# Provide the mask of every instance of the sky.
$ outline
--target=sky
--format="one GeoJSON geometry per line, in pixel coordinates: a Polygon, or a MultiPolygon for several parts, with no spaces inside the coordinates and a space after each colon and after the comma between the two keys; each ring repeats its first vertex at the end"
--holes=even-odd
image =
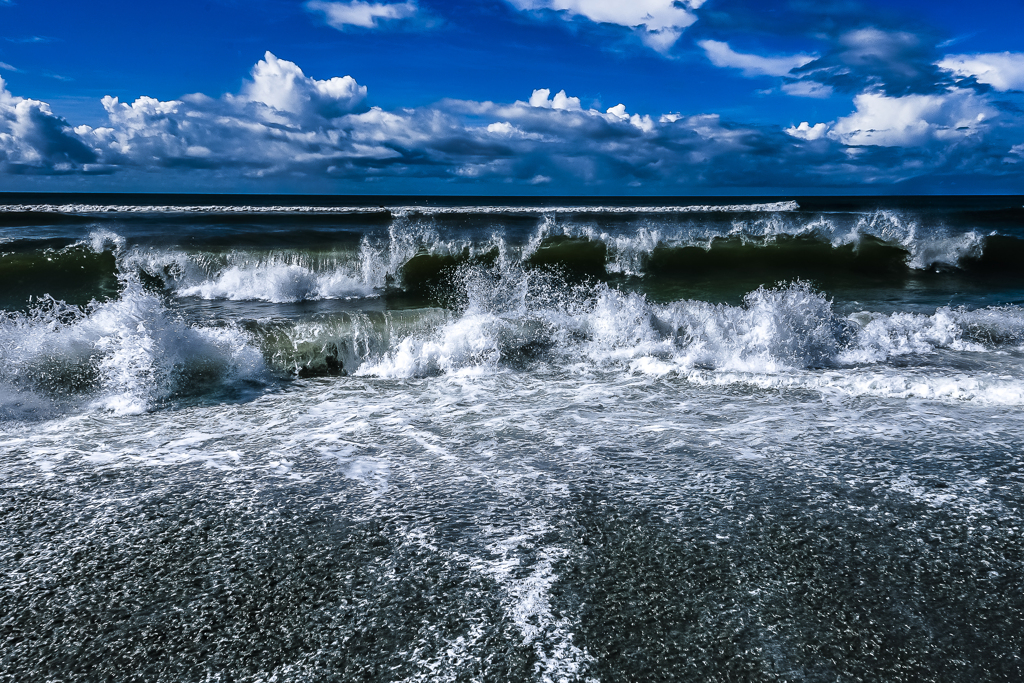
{"type": "Polygon", "coordinates": [[[416,0],[180,0],[172,4],[117,1],[0,0],[0,191],[576,195],[1024,194],[1024,0],[993,2],[814,0],[493,0],[489,2],[416,0]]]}

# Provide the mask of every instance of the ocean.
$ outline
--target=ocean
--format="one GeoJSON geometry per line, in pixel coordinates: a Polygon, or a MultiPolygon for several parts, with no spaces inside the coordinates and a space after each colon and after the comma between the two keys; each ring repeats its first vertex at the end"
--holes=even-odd
{"type": "Polygon", "coordinates": [[[22,681],[1014,681],[1024,679],[1024,197],[561,198],[52,195],[6,193],[0,204],[0,680],[22,681]]]}

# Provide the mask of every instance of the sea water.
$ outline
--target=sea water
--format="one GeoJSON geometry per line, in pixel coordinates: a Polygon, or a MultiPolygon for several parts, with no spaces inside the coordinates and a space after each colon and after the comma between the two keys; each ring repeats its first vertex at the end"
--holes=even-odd
{"type": "Polygon", "coordinates": [[[298,681],[1019,680],[1024,672],[1024,512],[1024,198],[568,199],[8,195],[0,199],[0,671],[10,680],[298,681]]]}

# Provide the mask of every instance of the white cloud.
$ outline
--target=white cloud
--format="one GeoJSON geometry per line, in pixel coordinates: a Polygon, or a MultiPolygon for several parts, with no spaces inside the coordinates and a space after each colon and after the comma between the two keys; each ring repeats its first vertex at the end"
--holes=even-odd
{"type": "Polygon", "coordinates": [[[3,70],[15,72],[19,72],[20,70],[13,66],[5,62],[0,62],[0,70],[3,70]]]}
{"type": "MultiPolygon", "coordinates": [[[[13,96],[7,89],[5,81],[0,77],[0,171],[19,173],[41,173],[94,172],[101,170],[98,163],[99,151],[89,144],[91,141],[72,128],[63,119],[54,115],[47,103],[13,96]]],[[[90,128],[82,127],[81,133],[92,133],[90,128]]]]}
{"type": "Polygon", "coordinates": [[[629,120],[629,115],[626,110],[626,106],[621,103],[607,109],[606,113],[615,117],[621,120],[629,120]]]}
{"type": "Polygon", "coordinates": [[[536,133],[529,133],[521,129],[507,121],[500,121],[489,124],[486,128],[487,132],[497,137],[510,138],[516,138],[526,140],[554,140],[554,138],[536,133]]]}
{"type": "Polygon", "coordinates": [[[828,130],[828,125],[824,123],[818,123],[811,127],[807,121],[799,123],[799,126],[792,127],[785,129],[786,133],[794,137],[805,140],[810,141],[821,139],[825,135],[828,130]]]}
{"type": "Polygon", "coordinates": [[[328,80],[318,80],[306,77],[296,63],[279,59],[268,51],[263,59],[255,65],[251,73],[252,80],[243,87],[242,97],[251,102],[259,102],[280,112],[285,112],[295,115],[318,115],[331,118],[352,112],[360,106],[365,99],[367,90],[365,86],[361,86],[350,76],[332,78],[328,80]]]}
{"type": "MultiPolygon", "coordinates": [[[[630,115],[626,110],[625,105],[621,103],[613,107],[607,109],[606,113],[610,120],[618,120],[628,122],[635,127],[646,133],[652,132],[655,128],[654,120],[648,115],[640,115],[636,114],[630,115]]],[[[659,123],[667,122],[664,116],[659,121],[659,123]]],[[[678,117],[669,121],[674,122],[678,117]]]]}
{"type": "Polygon", "coordinates": [[[826,85],[812,81],[806,81],[798,81],[782,84],[782,91],[787,94],[793,96],[816,98],[830,98],[834,93],[832,86],[826,85]]]}
{"type": "Polygon", "coordinates": [[[507,0],[519,10],[549,10],[565,13],[566,18],[582,16],[596,23],[613,24],[640,30],[640,36],[645,44],[659,52],[665,53],[672,47],[684,29],[696,21],[696,16],[689,10],[699,8],[704,0],[690,0],[686,3],[670,0],[507,0]]]}
{"type": "Polygon", "coordinates": [[[487,126],[487,131],[495,134],[509,136],[521,132],[514,126],[505,120],[504,122],[496,122],[492,123],[487,126]]]}
{"type": "Polygon", "coordinates": [[[793,69],[804,65],[814,60],[814,56],[799,54],[790,56],[770,57],[734,52],[727,43],[713,40],[705,40],[697,42],[705,51],[711,62],[717,67],[741,69],[745,77],[766,76],[783,76],[789,74],[793,69]]]}
{"type": "Polygon", "coordinates": [[[1024,90],[1024,53],[1003,52],[999,53],[948,55],[936,65],[961,77],[974,76],[978,82],[990,85],[998,91],[1015,90],[1024,90]]]}
{"type": "Polygon", "coordinates": [[[414,1],[390,4],[382,3],[370,3],[359,0],[352,0],[348,2],[328,2],[320,0],[311,0],[305,4],[307,10],[323,14],[326,21],[330,26],[339,30],[343,30],[345,26],[355,26],[365,28],[376,28],[381,20],[398,20],[413,17],[417,12],[418,8],[414,1]]]}
{"type": "Polygon", "coordinates": [[[1003,163],[1017,164],[1024,160],[1024,143],[1012,146],[1009,151],[1009,155],[1002,159],[1003,163]]]}
{"type": "Polygon", "coordinates": [[[990,118],[997,112],[972,91],[960,90],[938,95],[910,95],[902,97],[890,97],[877,93],[862,93],[854,98],[856,112],[837,120],[828,137],[847,145],[906,146],[922,145],[932,141],[956,141],[981,132],[990,118]]]}
{"type": "Polygon", "coordinates": [[[682,33],[682,29],[670,28],[663,28],[665,29],[641,31],[640,36],[642,42],[653,50],[663,54],[667,53],[676,42],[682,33]]]}
{"type": "Polygon", "coordinates": [[[581,110],[581,104],[579,98],[567,96],[564,90],[559,91],[553,98],[550,98],[550,89],[539,89],[534,90],[529,100],[530,106],[535,107],[567,111],[576,111],[581,110]]]}
{"type": "Polygon", "coordinates": [[[980,167],[1001,175],[1019,167],[1021,116],[994,107],[985,96],[966,89],[930,96],[887,97],[877,93],[857,96],[855,112],[833,123],[802,123],[785,130],[765,125],[747,126],[722,120],[718,115],[637,114],[622,103],[602,111],[582,108],[579,98],[539,88],[526,100],[509,103],[443,100],[431,106],[390,111],[364,105],[366,90],[349,77],[319,80],[306,77],[298,66],[269,54],[256,65],[238,93],[212,97],[196,94],[165,101],[143,96],[130,103],[104,97],[107,121],[102,127],[72,126],[41,102],[13,96],[0,78],[0,177],[5,174],[115,173],[196,187],[216,177],[236,184],[245,178],[306,177],[322,182],[387,180],[398,183],[443,182],[546,183],[572,189],[621,188],[638,184],[670,191],[685,187],[811,186],[841,178],[849,185],[897,180],[962,165],[969,173],[980,167]]]}
{"type": "Polygon", "coordinates": [[[240,93],[215,98],[199,94],[163,101],[143,96],[128,104],[109,96],[102,100],[109,121],[102,128],[70,127],[43,103],[15,98],[0,85],[0,172],[23,173],[188,171],[194,177],[203,171],[242,178],[306,175],[357,180],[398,177],[542,184],[568,180],[600,185],[650,181],[695,182],[730,172],[732,165],[706,166],[716,159],[749,152],[763,134],[754,129],[724,126],[716,116],[683,117],[676,115],[662,121],[615,106],[604,112],[581,108],[579,98],[543,89],[535,91],[528,102],[501,103],[447,100],[431,107],[386,111],[376,107],[359,110],[367,90],[344,78],[320,81],[306,77],[298,66],[269,54],[255,66],[240,93]]]}

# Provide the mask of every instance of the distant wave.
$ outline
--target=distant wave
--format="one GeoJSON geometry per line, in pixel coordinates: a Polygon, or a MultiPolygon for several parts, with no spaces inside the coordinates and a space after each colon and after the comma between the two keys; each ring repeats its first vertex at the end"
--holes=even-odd
{"type": "Polygon", "coordinates": [[[642,221],[625,229],[607,230],[586,222],[541,217],[531,232],[452,232],[419,220],[394,221],[387,232],[366,233],[299,230],[253,232],[227,237],[215,231],[190,237],[191,246],[131,244],[127,238],[109,230],[95,230],[85,240],[21,239],[0,245],[0,299],[6,307],[43,294],[78,305],[117,296],[119,277],[139,277],[150,286],[179,297],[277,302],[374,297],[400,291],[435,298],[458,269],[478,265],[558,271],[571,280],[587,278],[612,282],[628,278],[647,283],[697,281],[748,281],[752,274],[766,284],[798,278],[824,282],[834,278],[871,278],[878,283],[919,276],[1024,279],[1024,240],[994,233],[925,231],[892,212],[878,212],[852,223],[834,223],[817,216],[810,221],[774,213],[741,221],[664,225],[642,221]]]}
{"type": "Polygon", "coordinates": [[[395,206],[273,206],[243,205],[197,205],[189,206],[155,205],[42,204],[30,205],[0,205],[0,213],[106,214],[116,213],[135,214],[370,214],[389,213],[399,215],[417,214],[424,215],[467,214],[542,214],[555,213],[620,214],[638,214],[772,212],[787,212],[800,210],[797,201],[780,202],[718,205],[635,206],[510,206],[488,205],[447,207],[415,205],[395,206]]]}

